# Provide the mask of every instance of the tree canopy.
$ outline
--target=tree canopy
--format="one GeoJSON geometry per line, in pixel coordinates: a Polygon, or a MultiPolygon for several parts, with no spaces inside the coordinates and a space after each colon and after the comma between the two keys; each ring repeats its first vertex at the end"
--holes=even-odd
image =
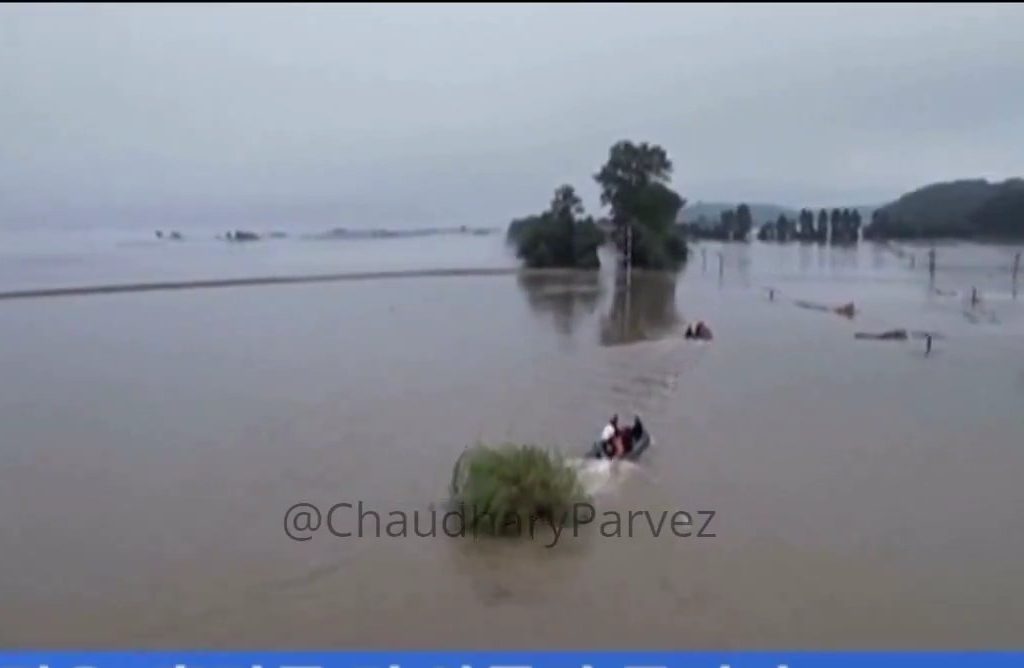
{"type": "Polygon", "coordinates": [[[613,238],[621,253],[630,252],[633,267],[655,269],[675,269],[687,259],[687,246],[676,225],[677,214],[685,202],[669,185],[673,164],[662,147],[644,142],[637,144],[627,141],[620,141],[611,147],[607,161],[594,176],[601,189],[601,203],[611,208],[611,218],[615,231],[613,238]],[[631,230],[631,240],[626,233],[631,230]]]}
{"type": "Polygon", "coordinates": [[[581,200],[571,185],[561,185],[555,192],[548,209],[544,213],[514,220],[508,229],[508,240],[516,246],[517,255],[530,268],[572,268],[595,269],[599,267],[597,250],[603,242],[604,236],[591,217],[583,217],[584,212],[581,200]]]}

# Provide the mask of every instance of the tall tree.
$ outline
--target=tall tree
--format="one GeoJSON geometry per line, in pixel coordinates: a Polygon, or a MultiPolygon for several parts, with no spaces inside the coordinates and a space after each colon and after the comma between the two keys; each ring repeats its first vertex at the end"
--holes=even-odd
{"type": "Polygon", "coordinates": [[[550,212],[557,217],[572,220],[575,216],[584,214],[582,201],[575,192],[573,186],[565,184],[557,188],[552,199],[549,209],[550,212]]]}
{"type": "Polygon", "coordinates": [[[830,237],[835,239],[837,231],[841,231],[842,214],[838,208],[834,208],[831,213],[830,220],[830,237]]]}
{"type": "Polygon", "coordinates": [[[611,147],[607,161],[594,177],[601,189],[601,203],[610,207],[612,221],[616,229],[615,241],[621,252],[626,250],[627,238],[626,229],[631,230],[631,244],[632,261],[635,266],[651,268],[674,268],[686,260],[687,248],[675,225],[677,215],[685,201],[668,186],[673,166],[664,148],[644,142],[637,144],[627,141],[620,141],[611,147]]]}
{"type": "Polygon", "coordinates": [[[848,235],[849,218],[849,210],[845,208],[837,211],[838,215],[837,219],[833,222],[832,239],[834,243],[845,243],[848,235]]]}
{"type": "Polygon", "coordinates": [[[792,234],[791,235],[792,222],[787,219],[785,215],[780,213],[775,223],[776,233],[776,240],[783,242],[788,241],[792,234]]]}
{"type": "Polygon", "coordinates": [[[814,219],[814,215],[812,211],[808,209],[801,209],[799,216],[799,237],[803,240],[812,240],[815,236],[814,219]]]}
{"type": "Polygon", "coordinates": [[[827,237],[827,233],[829,222],[829,216],[827,210],[823,208],[819,211],[816,232],[816,239],[823,240],[827,237]]]}
{"type": "Polygon", "coordinates": [[[725,209],[720,214],[720,225],[722,232],[723,238],[727,240],[732,240],[737,228],[736,213],[734,209],[725,209]]]}
{"type": "Polygon", "coordinates": [[[736,208],[736,227],[733,239],[738,240],[746,240],[753,226],[753,221],[749,205],[742,203],[736,208]]]}

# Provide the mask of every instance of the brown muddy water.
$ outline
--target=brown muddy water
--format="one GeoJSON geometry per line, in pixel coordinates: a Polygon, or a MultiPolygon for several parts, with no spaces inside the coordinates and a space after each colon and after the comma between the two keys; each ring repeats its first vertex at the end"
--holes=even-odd
{"type": "MultiPolygon", "coordinates": [[[[831,251],[811,246],[721,248],[704,244],[678,279],[637,275],[626,289],[611,276],[481,276],[257,287],[27,300],[0,304],[0,647],[419,648],[973,648],[1020,646],[1024,615],[1024,305],[1012,297],[1005,249],[968,246],[942,248],[937,276],[930,278],[920,248],[915,266],[880,246],[831,251]],[[552,442],[569,454],[582,453],[611,412],[643,414],[657,442],[640,464],[587,472],[598,512],[662,511],[715,512],[706,537],[654,536],[642,519],[616,538],[585,530],[575,537],[497,543],[445,537],[335,537],[323,528],[304,543],[286,537],[283,517],[292,504],[361,503],[380,512],[426,513],[444,500],[452,463],[476,439],[552,442]],[[859,342],[852,334],[898,327],[939,332],[928,357],[921,341],[859,342]],[[792,300],[857,304],[855,319],[795,307],[792,300]],[[685,321],[705,319],[716,335],[709,345],[681,339],[685,321]],[[967,296],[976,284],[984,301],[972,309],[967,296]]],[[[340,530],[356,528],[351,510],[340,530]]]]}

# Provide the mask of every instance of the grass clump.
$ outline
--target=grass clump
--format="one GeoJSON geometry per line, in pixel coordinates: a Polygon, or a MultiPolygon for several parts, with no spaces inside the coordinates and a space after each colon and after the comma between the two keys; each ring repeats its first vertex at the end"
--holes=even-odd
{"type": "Polygon", "coordinates": [[[452,501],[463,510],[466,527],[476,532],[493,535],[520,535],[540,521],[554,526],[564,524],[571,518],[574,504],[585,502],[587,497],[574,469],[557,452],[540,446],[507,443],[498,445],[479,444],[465,451],[454,466],[451,489],[452,501]]]}

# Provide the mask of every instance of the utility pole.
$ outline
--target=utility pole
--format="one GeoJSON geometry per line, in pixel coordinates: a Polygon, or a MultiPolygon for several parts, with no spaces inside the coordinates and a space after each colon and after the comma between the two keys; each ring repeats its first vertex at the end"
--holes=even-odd
{"type": "Polygon", "coordinates": [[[1017,282],[1019,270],[1020,270],[1021,258],[1022,253],[1019,251],[1015,254],[1012,272],[1012,290],[1013,298],[1017,299],[1017,282]]]}
{"type": "Polygon", "coordinates": [[[928,252],[929,278],[929,289],[934,291],[935,285],[936,259],[936,250],[933,245],[928,252]]]}
{"type": "Polygon", "coordinates": [[[632,221],[627,222],[626,235],[626,283],[628,289],[631,286],[632,256],[633,249],[632,240],[632,221]]]}

